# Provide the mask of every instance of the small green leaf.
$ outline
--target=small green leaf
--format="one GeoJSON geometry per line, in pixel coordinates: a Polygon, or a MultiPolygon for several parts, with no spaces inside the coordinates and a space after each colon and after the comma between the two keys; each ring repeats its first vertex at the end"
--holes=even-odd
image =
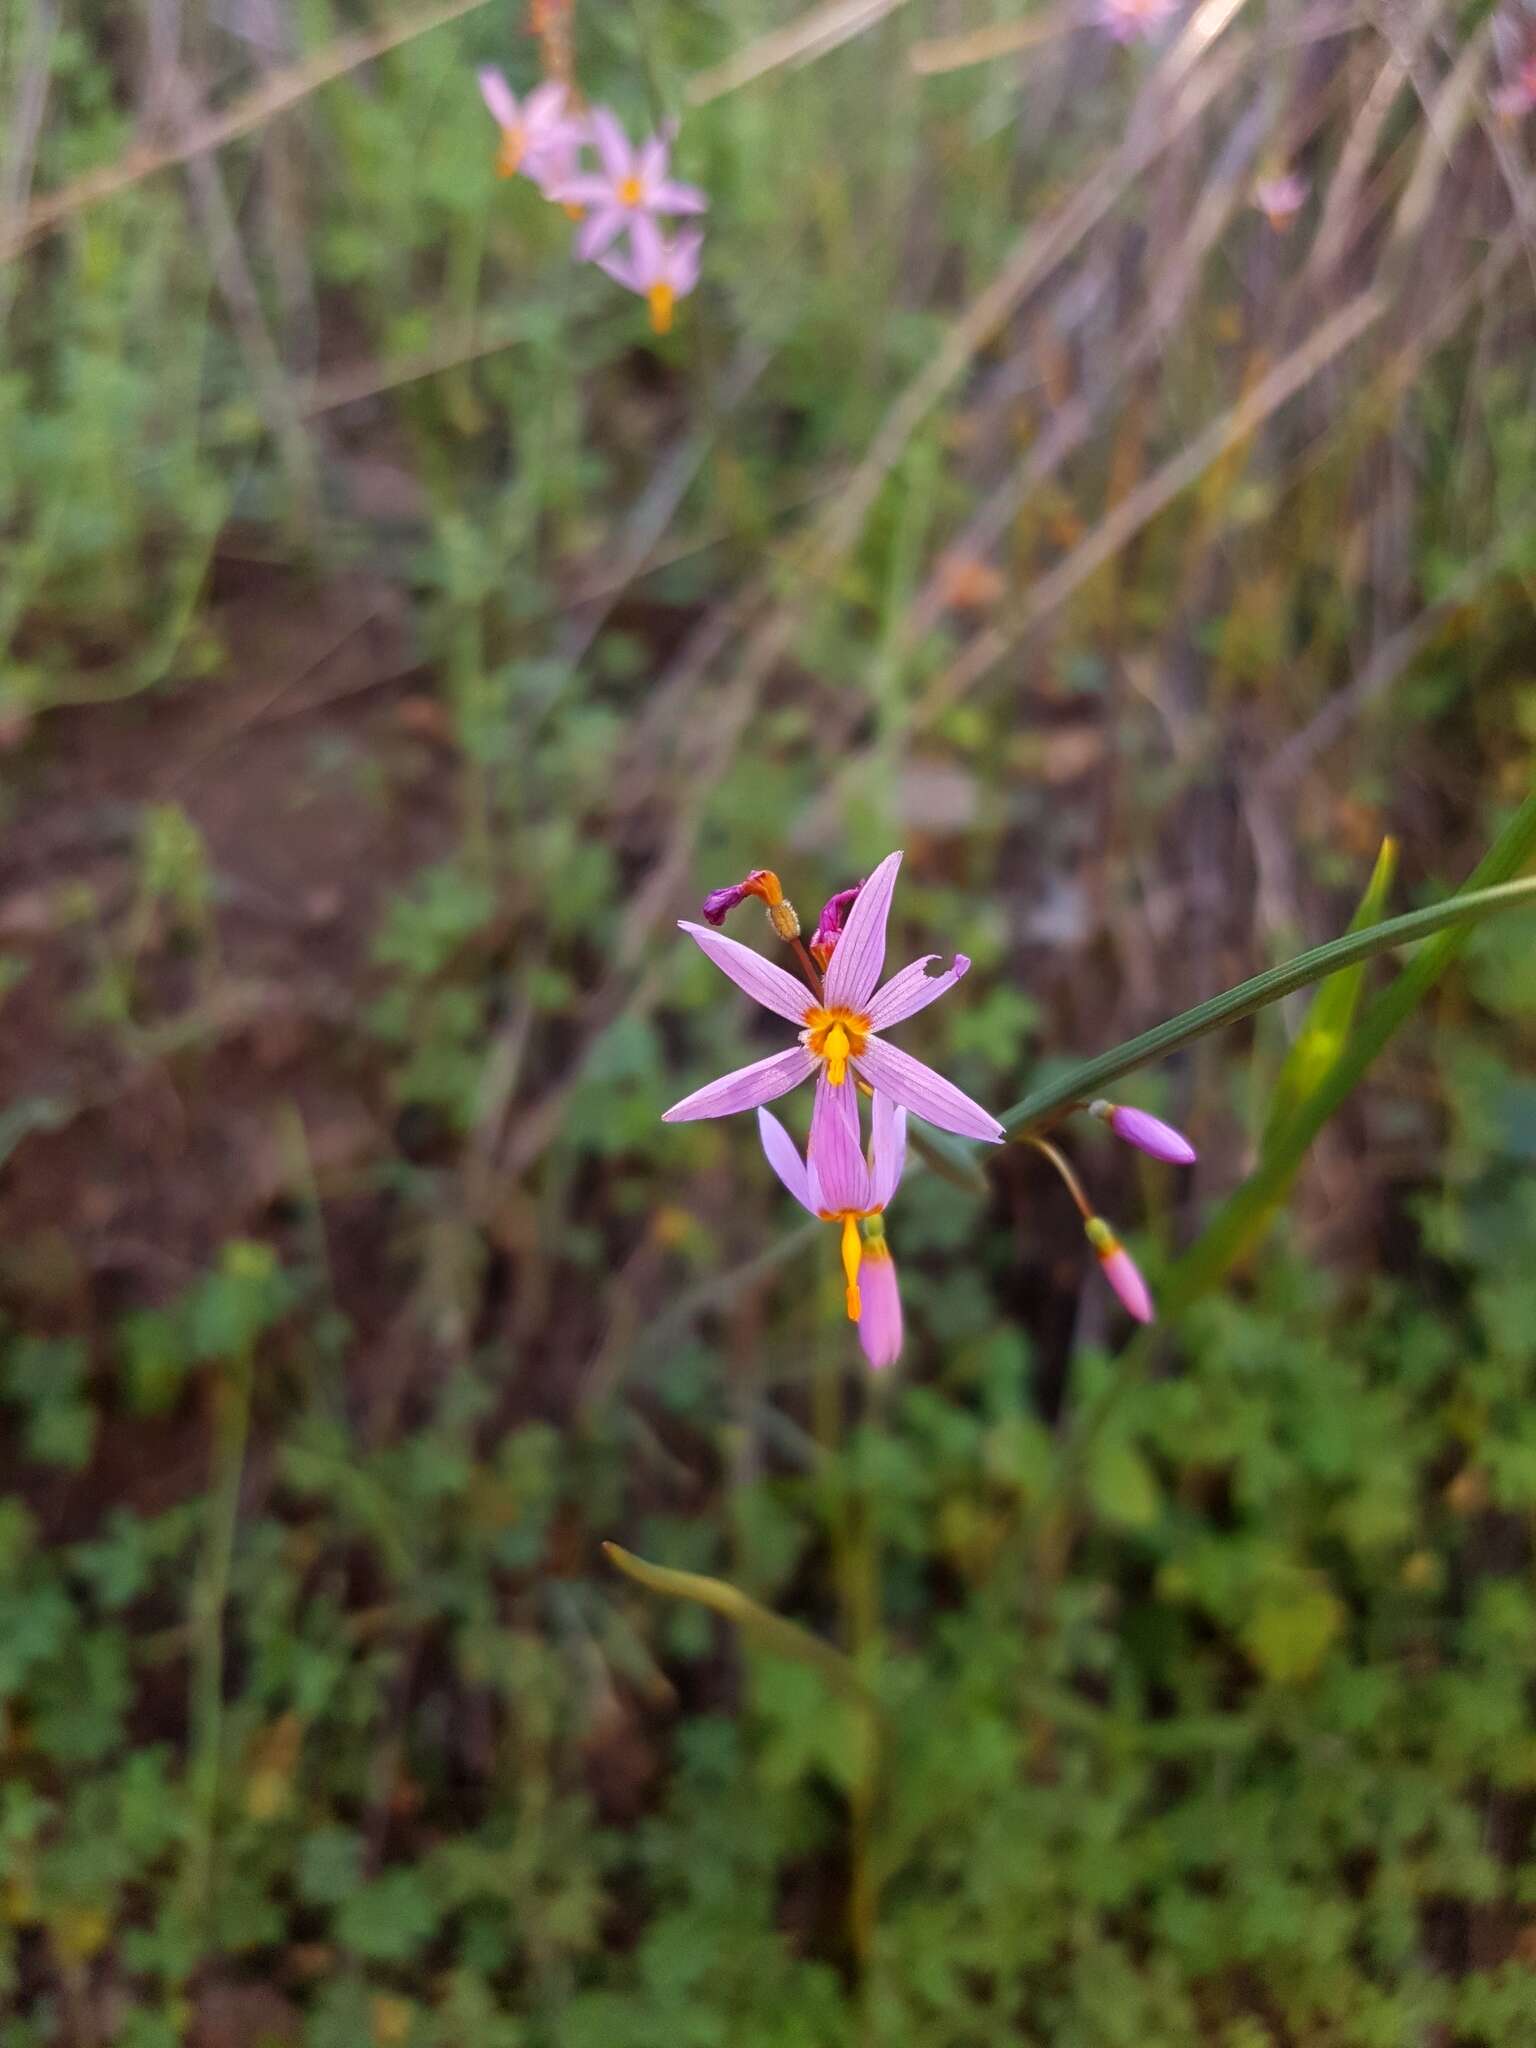
{"type": "Polygon", "coordinates": [[[1347,1618],[1342,1603],[1321,1577],[1308,1575],[1260,1596],[1242,1633],[1244,1648],[1263,1674],[1275,1683],[1301,1683],[1315,1675],[1347,1618]]]}
{"type": "Polygon", "coordinates": [[[1129,1530],[1143,1531],[1155,1525],[1162,1508],[1161,1490],[1151,1464],[1135,1444],[1125,1437],[1102,1437],[1092,1445],[1084,1476],[1087,1497],[1102,1519],[1129,1530]]]}

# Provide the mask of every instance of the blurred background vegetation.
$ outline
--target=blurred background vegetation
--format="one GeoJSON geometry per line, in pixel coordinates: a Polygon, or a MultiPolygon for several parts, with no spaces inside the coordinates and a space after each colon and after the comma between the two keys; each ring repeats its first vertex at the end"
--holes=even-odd
{"type": "MultiPolygon", "coordinates": [[[[1346,923],[1387,833],[1401,845],[1395,910],[1454,887],[1530,784],[1536,744],[1536,206],[1530,128],[1494,107],[1526,20],[1439,0],[1209,0],[1121,47],[1079,10],[988,0],[558,0],[209,0],[5,0],[0,150],[0,2038],[3,2048],[355,2048],[1455,2048],[1536,2041],[1536,1264],[1536,930],[1524,914],[1487,926],[1318,1144],[1258,1254],[1134,1347],[1045,1163],[1010,1147],[981,1197],[914,1174],[892,1217],[910,1330],[899,1372],[873,1387],[841,1322],[835,1258],[770,1178],[748,1120],[663,1129],[669,1100],[776,1041],[672,929],[710,885],[771,864],[807,915],[895,844],[908,850],[892,953],[964,949],[975,972],[904,1035],[990,1106],[1346,923]],[[660,342],[526,184],[498,182],[476,64],[529,86],[567,38],[581,87],[641,127],[679,114],[678,170],[712,195],[703,285],[660,342]],[[852,1659],[879,1710],[696,1607],[655,1601],[604,1562],[606,1537],[674,1566],[719,1574],[852,1659]],[[1286,228],[1253,205],[1255,181],[1297,169],[1311,189],[1286,228]]],[[[1253,1163],[1300,1002],[1194,1048],[1135,1085],[1200,1145],[1199,1171],[1177,1177],[1087,1131],[1075,1154],[1155,1284],[1253,1163]]]]}

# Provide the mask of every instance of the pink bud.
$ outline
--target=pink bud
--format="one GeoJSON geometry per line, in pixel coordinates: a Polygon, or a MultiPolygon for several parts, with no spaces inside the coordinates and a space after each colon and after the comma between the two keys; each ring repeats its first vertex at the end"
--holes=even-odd
{"type": "Polygon", "coordinates": [[[858,1320],[859,1342],[872,1369],[886,1370],[900,1356],[903,1340],[902,1310],[894,1261],[882,1236],[865,1242],[860,1279],[861,1308],[858,1320]]]}
{"type": "Polygon", "coordinates": [[[1086,1220],[1085,1231],[1098,1257],[1106,1279],[1129,1314],[1139,1322],[1146,1324],[1154,1320],[1155,1312],[1149,1290],[1135,1263],[1103,1218],[1094,1217],[1086,1220]]]}
{"type": "Polygon", "coordinates": [[[1130,1106],[1113,1104],[1101,1099],[1089,1104],[1089,1113],[1106,1123],[1116,1136],[1157,1159],[1180,1165],[1193,1165],[1197,1156],[1194,1148],[1180,1132],[1148,1112],[1130,1106]]]}

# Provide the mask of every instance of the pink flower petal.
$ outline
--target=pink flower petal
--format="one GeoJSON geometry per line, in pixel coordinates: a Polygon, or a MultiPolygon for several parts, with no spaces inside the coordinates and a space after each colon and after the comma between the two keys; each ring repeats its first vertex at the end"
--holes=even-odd
{"type": "Polygon", "coordinates": [[[901,1352],[903,1340],[903,1320],[895,1263],[884,1242],[866,1244],[860,1272],[861,1311],[858,1322],[860,1344],[871,1367],[882,1371],[895,1363],[901,1352]]]}
{"type": "Polygon", "coordinates": [[[824,1065],[818,1074],[807,1158],[809,1192],[818,1212],[862,1212],[871,1207],[868,1176],[860,1142],[857,1089],[850,1076],[836,1087],[830,1082],[824,1065]]]}
{"type": "Polygon", "coordinates": [[[888,1206],[898,1187],[904,1167],[906,1143],[906,1112],[881,1090],[873,1094],[871,1108],[871,1207],[883,1209],[888,1206]]]}
{"type": "Polygon", "coordinates": [[[563,203],[609,208],[618,211],[613,205],[613,189],[610,181],[598,174],[586,172],[568,177],[551,196],[563,203]]]}
{"type": "Polygon", "coordinates": [[[929,965],[942,956],[934,954],[915,961],[895,975],[877,991],[869,1007],[872,1029],[882,1031],[916,1013],[953,987],[967,972],[971,963],[967,956],[957,954],[950,969],[936,976],[927,973],[929,965]]]}
{"type": "Polygon", "coordinates": [[[732,1072],[700,1088],[665,1111],[661,1120],[674,1123],[722,1116],[757,1107],[784,1094],[808,1076],[816,1063],[803,1047],[797,1046],[732,1072]]]}
{"type": "Polygon", "coordinates": [[[741,988],[766,1008],[797,1025],[803,1025],[815,1001],[807,987],[769,960],[727,936],[688,921],[679,921],[679,929],[690,935],[714,963],[741,988]]]}
{"type": "Polygon", "coordinates": [[[660,134],[652,134],[641,143],[635,155],[635,175],[639,178],[646,193],[645,205],[654,205],[651,188],[664,178],[668,167],[669,147],[667,138],[660,134]]]}
{"type": "Polygon", "coordinates": [[[703,236],[697,232],[680,234],[672,245],[668,260],[671,283],[676,297],[685,297],[695,289],[699,279],[703,236]]]}
{"type": "Polygon", "coordinates": [[[516,128],[521,124],[522,116],[517,99],[512,92],[504,75],[495,67],[484,67],[476,74],[484,103],[495,121],[504,129],[516,128]]]}
{"type": "Polygon", "coordinates": [[[876,988],[884,958],[886,929],[892,894],[902,857],[899,850],[887,856],[864,883],[854,903],[825,974],[826,1004],[862,1010],[876,988]]]}
{"type": "Polygon", "coordinates": [[[878,1037],[870,1037],[853,1064],[870,1086],[888,1093],[896,1102],[921,1119],[957,1135],[999,1143],[1006,1136],[1002,1125],[979,1105],[934,1070],[878,1037]]]}
{"type": "Polygon", "coordinates": [[[651,211],[664,215],[697,214],[709,210],[707,197],[701,189],[693,185],[674,181],[662,181],[647,193],[647,204],[651,211]]]}
{"type": "MultiPolygon", "coordinates": [[[[601,205],[583,220],[576,236],[575,251],[577,259],[583,261],[597,261],[623,231],[629,217],[623,209],[601,205]]],[[[631,281],[630,276],[613,271],[615,276],[630,289],[644,289],[631,281]]],[[[561,188],[560,195],[562,202],[566,201],[573,187],[569,184],[561,188]]]]}
{"type": "Polygon", "coordinates": [[[759,1107],[757,1117],[761,1142],[770,1166],[786,1189],[800,1205],[815,1216],[817,1210],[811,1199],[807,1168],[794,1142],[780,1121],[767,1110],[759,1107]]]}
{"type": "Polygon", "coordinates": [[[604,105],[592,108],[589,118],[591,138],[605,172],[614,186],[635,174],[634,154],[625,131],[612,110],[604,105]]]}
{"type": "Polygon", "coordinates": [[[558,80],[545,80],[530,92],[524,105],[524,121],[531,130],[547,130],[560,120],[565,110],[568,89],[558,80]]]}

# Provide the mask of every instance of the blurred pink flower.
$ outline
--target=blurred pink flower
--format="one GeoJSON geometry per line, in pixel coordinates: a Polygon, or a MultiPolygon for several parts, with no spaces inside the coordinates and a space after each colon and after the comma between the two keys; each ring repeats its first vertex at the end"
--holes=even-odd
{"type": "Polygon", "coordinates": [[[848,1317],[858,1322],[864,1312],[860,1287],[861,1263],[871,1249],[860,1233],[859,1220],[880,1216],[896,1192],[905,1164],[906,1114],[879,1090],[872,1095],[870,1153],[867,1164],[860,1141],[857,1089],[846,1087],[834,1088],[824,1075],[818,1081],[810,1144],[804,1161],[784,1126],[767,1109],[758,1109],[759,1134],[770,1166],[794,1199],[814,1217],[840,1224],[848,1317]]]}
{"type": "Polygon", "coordinates": [[[670,144],[665,134],[654,134],[635,148],[617,118],[609,108],[596,107],[589,116],[588,135],[598,154],[599,169],[568,176],[549,196],[591,209],[577,238],[576,255],[582,260],[594,260],[628,227],[645,217],[697,214],[707,210],[707,200],[700,188],[668,179],[670,144]]]}
{"type": "Polygon", "coordinates": [[[1123,43],[1136,39],[1152,39],[1178,10],[1182,0],[1094,0],[1093,17],[1095,24],[1116,41],[1123,43]]]}
{"type": "Polygon", "coordinates": [[[1106,1123],[1117,1137],[1154,1157],[1174,1164],[1187,1165],[1194,1164],[1197,1156],[1194,1148],[1184,1136],[1171,1126],[1147,1112],[1127,1105],[1117,1105],[1101,1099],[1089,1103],[1089,1114],[1106,1123]]]}
{"type": "Polygon", "coordinates": [[[576,174],[580,149],[587,138],[587,120],[572,110],[566,86],[555,79],[539,84],[520,104],[503,74],[494,67],[482,67],[477,76],[486,106],[501,129],[502,141],[497,167],[504,177],[522,172],[547,196],[554,196],[552,188],[576,174]]]}
{"type": "Polygon", "coordinates": [[[1150,1293],[1139,1270],[1106,1221],[1099,1217],[1090,1217],[1085,1224],[1085,1232],[1098,1257],[1106,1279],[1129,1314],[1142,1324],[1154,1321],[1154,1309],[1150,1293]]]}
{"type": "Polygon", "coordinates": [[[1297,172],[1293,171],[1259,180],[1254,187],[1253,203],[1265,216],[1271,228],[1282,233],[1288,230],[1310,193],[1310,181],[1297,172]]]}
{"type": "MultiPolygon", "coordinates": [[[[651,328],[660,335],[668,332],[672,325],[676,302],[693,291],[699,279],[702,233],[685,231],[669,242],[648,213],[636,213],[631,226],[628,252],[598,255],[596,264],[618,283],[648,300],[651,328]]],[[[747,888],[742,893],[757,893],[747,888]]]]}
{"type": "Polygon", "coordinates": [[[1495,111],[1505,119],[1518,120],[1536,108],[1536,55],[1527,57],[1518,65],[1512,78],[1493,93],[1491,102],[1495,111]]]}
{"type": "Polygon", "coordinates": [[[997,1120],[933,1069],[889,1044],[878,1034],[929,1005],[962,978],[971,963],[958,954],[948,970],[936,976],[926,972],[936,954],[914,961],[877,989],[885,951],[886,926],[901,853],[895,852],[881,862],[859,893],[828,967],[821,999],[781,968],[724,935],[683,920],[680,925],[720,969],[757,1001],[799,1028],[795,1046],[733,1072],[692,1093],[665,1112],[664,1121],[675,1122],[726,1115],[770,1102],[814,1075],[818,1081],[811,1145],[825,1174],[825,1151],[816,1130],[852,1102],[852,1075],[922,1119],[961,1136],[999,1143],[1006,1134],[997,1120]]]}

